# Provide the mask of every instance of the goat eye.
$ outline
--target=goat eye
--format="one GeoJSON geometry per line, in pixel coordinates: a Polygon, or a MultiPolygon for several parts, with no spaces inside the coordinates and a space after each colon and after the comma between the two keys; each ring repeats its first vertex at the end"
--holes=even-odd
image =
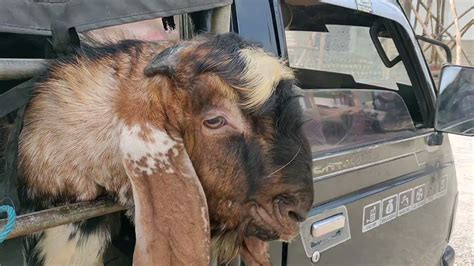
{"type": "Polygon", "coordinates": [[[207,127],[211,129],[216,129],[221,127],[225,125],[226,125],[226,121],[224,117],[220,116],[219,116],[209,119],[203,121],[203,124],[207,127]]]}

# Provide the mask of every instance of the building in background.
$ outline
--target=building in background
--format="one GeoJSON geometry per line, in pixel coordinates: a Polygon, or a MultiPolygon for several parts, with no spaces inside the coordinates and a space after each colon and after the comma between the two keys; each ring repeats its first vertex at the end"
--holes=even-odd
{"type": "MultiPolygon", "coordinates": [[[[474,65],[474,1],[470,0],[400,0],[401,3],[417,34],[422,35],[445,42],[452,48],[453,56],[453,63],[465,65],[474,65]],[[461,42],[455,41],[460,37],[461,42]]],[[[426,45],[423,45],[427,50],[425,54],[430,62],[433,66],[445,63],[436,55],[436,51],[428,49],[426,45]]]]}

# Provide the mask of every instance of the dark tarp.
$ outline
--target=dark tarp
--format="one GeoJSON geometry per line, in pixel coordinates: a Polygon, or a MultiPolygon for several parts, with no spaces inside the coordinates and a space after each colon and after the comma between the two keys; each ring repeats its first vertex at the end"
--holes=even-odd
{"type": "Polygon", "coordinates": [[[0,32],[20,33],[24,34],[47,35],[51,35],[51,25],[60,22],[68,27],[75,27],[78,32],[82,32],[94,29],[160,17],[164,17],[204,10],[231,4],[233,0],[0,0],[0,32]]]}
{"type": "MultiPolygon", "coordinates": [[[[21,83],[2,95],[9,94],[7,97],[0,97],[0,183],[0,205],[7,204],[14,205],[18,213],[20,206],[17,191],[17,167],[18,145],[18,139],[23,123],[23,116],[27,103],[33,96],[34,83],[39,79],[34,78],[22,83],[21,83]],[[3,102],[4,99],[8,101],[3,102]],[[13,95],[15,97],[9,97],[13,95]]],[[[4,213],[0,213],[0,219],[4,218],[4,213]]]]}
{"type": "MultiPolygon", "coordinates": [[[[11,112],[7,115],[0,118],[0,205],[8,204],[14,207],[18,216],[21,212],[20,203],[17,192],[17,186],[18,182],[17,177],[18,140],[23,121],[23,116],[26,106],[27,100],[31,98],[34,79],[20,84],[11,90],[25,89],[27,92],[22,99],[12,99],[11,104],[19,108],[15,111],[11,112]]],[[[17,238],[0,244],[0,265],[22,265],[22,238],[17,238]]],[[[6,219],[5,213],[0,213],[0,219],[6,219]]]]}

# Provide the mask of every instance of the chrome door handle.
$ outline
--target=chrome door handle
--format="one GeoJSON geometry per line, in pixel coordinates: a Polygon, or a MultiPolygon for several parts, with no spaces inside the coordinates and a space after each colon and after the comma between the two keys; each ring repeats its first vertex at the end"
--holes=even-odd
{"type": "Polygon", "coordinates": [[[312,211],[312,215],[307,218],[300,226],[300,232],[305,252],[308,258],[311,258],[315,252],[323,252],[328,249],[335,247],[340,244],[351,239],[350,226],[350,221],[347,209],[345,205],[341,205],[334,208],[321,210],[316,209],[312,211]]]}
{"type": "Polygon", "coordinates": [[[333,216],[332,216],[316,222],[312,224],[311,229],[311,235],[314,237],[320,237],[327,234],[344,228],[345,224],[345,216],[342,214],[338,214],[333,216]]]}

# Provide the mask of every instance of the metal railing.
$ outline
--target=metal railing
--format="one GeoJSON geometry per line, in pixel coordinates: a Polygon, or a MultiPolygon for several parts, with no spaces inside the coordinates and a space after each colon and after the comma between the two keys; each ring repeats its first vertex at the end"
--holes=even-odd
{"type": "Polygon", "coordinates": [[[31,78],[44,72],[51,60],[45,59],[18,59],[4,58],[0,58],[0,80],[14,80],[31,78]]]}
{"type": "MultiPolygon", "coordinates": [[[[80,221],[120,211],[127,209],[124,206],[120,205],[109,199],[101,199],[96,201],[76,203],[30,213],[17,216],[16,221],[16,225],[14,231],[9,235],[7,239],[10,239],[31,234],[37,232],[43,231],[49,228],[80,221]]],[[[0,228],[3,228],[6,224],[6,219],[0,219],[0,228]]]]}

